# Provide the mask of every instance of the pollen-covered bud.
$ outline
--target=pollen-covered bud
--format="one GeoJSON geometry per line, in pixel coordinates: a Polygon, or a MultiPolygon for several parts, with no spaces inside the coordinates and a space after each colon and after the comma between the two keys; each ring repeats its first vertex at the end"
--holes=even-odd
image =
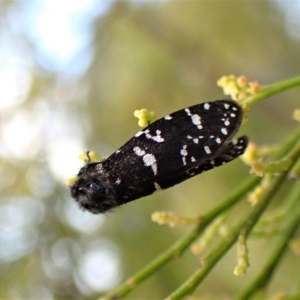
{"type": "Polygon", "coordinates": [[[151,111],[150,113],[147,109],[140,109],[142,110],[138,110],[134,111],[134,116],[139,119],[138,124],[141,127],[146,127],[155,121],[156,117],[155,112],[151,111]]]}

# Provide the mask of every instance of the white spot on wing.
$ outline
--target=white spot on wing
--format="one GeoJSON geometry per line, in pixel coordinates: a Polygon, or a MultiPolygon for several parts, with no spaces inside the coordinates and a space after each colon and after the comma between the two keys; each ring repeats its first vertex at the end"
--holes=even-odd
{"type": "Polygon", "coordinates": [[[158,191],[162,190],[161,186],[156,182],[154,182],[154,186],[156,191],[158,191]]]}
{"type": "Polygon", "coordinates": [[[207,154],[210,154],[211,152],[210,148],[207,146],[205,146],[204,149],[207,154]]]}
{"type": "Polygon", "coordinates": [[[117,178],[116,183],[115,181],[116,184],[120,184],[121,181],[120,178],[117,178]]]}
{"type": "Polygon", "coordinates": [[[186,157],[188,154],[187,149],[186,151],[187,146],[185,145],[183,145],[183,147],[180,152],[180,153],[182,157],[183,165],[186,165],[186,157]]]}
{"type": "Polygon", "coordinates": [[[193,162],[197,161],[196,160],[192,155],[191,160],[193,162]]]}
{"type": "Polygon", "coordinates": [[[161,131],[160,130],[156,130],[156,134],[158,135],[152,137],[153,140],[157,142],[162,142],[165,140],[161,137],[160,133],[161,135],[161,131]]]}
{"type": "Polygon", "coordinates": [[[155,156],[152,154],[145,154],[143,157],[143,159],[145,166],[150,166],[152,168],[154,175],[157,175],[157,166],[155,156]]]}
{"type": "Polygon", "coordinates": [[[195,114],[191,116],[191,117],[193,124],[198,125],[202,124],[201,123],[200,120],[200,116],[195,114]]]}
{"type": "Polygon", "coordinates": [[[209,103],[205,103],[204,105],[204,109],[207,110],[209,110],[210,106],[210,104],[209,103]]]}
{"type": "Polygon", "coordinates": [[[195,144],[198,144],[198,141],[200,141],[196,138],[194,138],[193,141],[195,144]]]}
{"type": "Polygon", "coordinates": [[[144,133],[143,131],[138,131],[140,132],[136,133],[135,137],[138,137],[144,133]]]}
{"type": "Polygon", "coordinates": [[[215,141],[216,141],[216,143],[220,144],[221,142],[221,140],[218,136],[215,141]]]}
{"type": "Polygon", "coordinates": [[[221,132],[225,135],[229,134],[228,133],[226,128],[221,128],[221,132]]]}
{"type": "Polygon", "coordinates": [[[183,156],[187,156],[188,152],[185,150],[187,146],[185,145],[184,145],[182,150],[181,148],[181,155],[183,156]]]}
{"type": "Polygon", "coordinates": [[[144,157],[143,158],[143,159],[145,166],[150,166],[152,169],[155,176],[157,173],[157,166],[155,156],[152,154],[146,154],[146,152],[140,148],[138,147],[134,147],[133,149],[136,155],[144,157]]]}
{"type": "Polygon", "coordinates": [[[153,140],[157,142],[162,142],[165,140],[163,138],[159,137],[153,137],[153,140]]]}
{"type": "Polygon", "coordinates": [[[133,150],[134,151],[136,155],[141,156],[145,155],[145,151],[138,147],[134,147],[133,150]]]}
{"type": "Polygon", "coordinates": [[[230,124],[230,123],[228,119],[226,119],[224,123],[225,126],[229,126],[230,124]]]}
{"type": "Polygon", "coordinates": [[[190,117],[191,115],[190,110],[187,108],[186,107],[185,111],[190,117]]]}
{"type": "Polygon", "coordinates": [[[193,124],[197,126],[198,129],[202,129],[204,127],[202,127],[200,119],[201,119],[200,116],[196,114],[192,115],[190,111],[190,109],[186,108],[185,111],[186,112],[189,117],[190,115],[193,124]]]}
{"type": "Polygon", "coordinates": [[[231,106],[228,104],[224,104],[224,108],[227,109],[231,106]]]}
{"type": "Polygon", "coordinates": [[[161,132],[160,130],[156,130],[156,135],[152,136],[154,135],[151,135],[149,130],[148,129],[144,132],[142,133],[145,133],[146,138],[151,139],[157,142],[163,142],[164,140],[165,139],[161,137],[161,132]]]}
{"type": "Polygon", "coordinates": [[[171,120],[173,118],[169,115],[167,115],[163,118],[166,120],[171,120]]]}

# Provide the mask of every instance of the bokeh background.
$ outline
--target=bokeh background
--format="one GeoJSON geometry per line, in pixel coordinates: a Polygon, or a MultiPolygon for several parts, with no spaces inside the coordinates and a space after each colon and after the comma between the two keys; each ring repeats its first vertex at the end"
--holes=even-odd
{"type": "MultiPolygon", "coordinates": [[[[189,216],[196,216],[206,212],[217,204],[248,175],[248,169],[240,160],[192,179],[171,189],[131,203],[111,213],[95,216],[80,210],[70,197],[65,181],[76,173],[80,167],[79,154],[87,150],[94,150],[107,157],[139,130],[132,111],[145,107],[161,116],[181,108],[201,102],[225,98],[216,84],[217,79],[228,74],[246,75],[249,80],[257,79],[262,85],[299,75],[300,65],[300,2],[284,0],[262,1],[188,1],[172,1],[40,0],[22,1],[0,0],[0,292],[3,299],[93,299],[114,287],[143,266],[186,232],[186,228],[171,229],[151,222],[151,212],[158,210],[169,210],[189,216]]],[[[251,111],[248,123],[240,130],[260,144],[281,142],[296,125],[290,118],[293,109],[299,106],[299,88],[258,103],[251,111]]],[[[196,292],[199,297],[209,296],[221,299],[234,295],[244,287],[259,270],[270,253],[271,241],[254,241],[250,243],[251,267],[244,278],[233,277],[233,270],[236,263],[235,250],[230,251],[196,292]]],[[[161,299],[166,296],[188,277],[198,264],[198,259],[188,251],[183,258],[166,266],[135,290],[127,299],[161,299]]],[[[270,288],[270,293],[286,289],[299,282],[299,259],[290,254],[285,259],[270,288]]],[[[238,209],[245,211],[249,209],[247,202],[238,209]]]]}

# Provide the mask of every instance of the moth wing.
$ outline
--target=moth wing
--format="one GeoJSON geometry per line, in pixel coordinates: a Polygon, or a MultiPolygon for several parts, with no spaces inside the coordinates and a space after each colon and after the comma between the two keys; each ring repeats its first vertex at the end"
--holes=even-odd
{"type": "Polygon", "coordinates": [[[225,164],[233,160],[242,155],[247,147],[248,143],[248,139],[245,135],[229,143],[222,153],[219,154],[219,156],[211,160],[206,161],[199,165],[193,167],[181,172],[175,173],[177,174],[172,174],[168,177],[156,178],[155,184],[152,184],[155,189],[166,189],[195,176],[225,164]]]}
{"type": "Polygon", "coordinates": [[[212,160],[220,154],[239,128],[242,120],[242,111],[238,104],[231,100],[220,100],[195,105],[188,108],[177,111],[156,121],[138,133],[118,150],[109,157],[106,161],[111,174],[118,177],[125,184],[140,184],[143,182],[154,181],[158,178],[168,177],[172,174],[177,173],[201,164],[206,161],[212,160]]]}
{"type": "Polygon", "coordinates": [[[242,136],[226,145],[223,152],[220,153],[219,156],[211,160],[206,161],[199,165],[191,167],[180,168],[176,172],[170,173],[166,176],[158,176],[155,178],[151,178],[147,181],[139,181],[137,182],[131,181],[128,183],[124,184],[124,182],[119,184],[116,188],[117,194],[119,198],[126,203],[126,202],[146,196],[160,190],[166,189],[208,170],[212,169],[227,163],[233,160],[239,156],[244,153],[248,143],[248,139],[246,136],[242,136]]]}

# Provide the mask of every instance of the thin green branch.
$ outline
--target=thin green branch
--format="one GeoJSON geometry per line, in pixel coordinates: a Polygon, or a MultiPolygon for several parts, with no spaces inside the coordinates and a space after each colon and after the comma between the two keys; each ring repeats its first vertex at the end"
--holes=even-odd
{"type": "MultiPolygon", "coordinates": [[[[281,239],[277,247],[269,259],[267,263],[261,272],[253,281],[237,298],[239,300],[245,300],[250,299],[253,295],[266,287],[279,264],[281,259],[288,248],[289,241],[292,239],[298,228],[300,224],[300,215],[299,204],[298,209],[295,214],[293,206],[292,211],[293,217],[289,219],[289,226],[287,226],[287,230],[281,235],[281,239]]],[[[293,199],[295,203],[298,202],[300,194],[300,189],[298,184],[294,189],[293,195],[294,197],[293,199]]]]}
{"type": "Polygon", "coordinates": [[[298,126],[294,132],[290,135],[284,143],[283,146],[278,149],[271,158],[272,161],[280,160],[281,159],[285,156],[287,155],[290,150],[300,139],[300,126],[298,126]]]}
{"type": "MultiPolygon", "coordinates": [[[[181,299],[183,296],[190,295],[203,280],[206,276],[219,260],[231,247],[236,241],[239,235],[242,230],[250,231],[271,200],[272,194],[268,193],[266,197],[259,202],[254,209],[229,235],[214,247],[210,253],[207,257],[203,259],[204,263],[202,267],[195,272],[187,281],[168,297],[165,299],[172,300],[181,299]]],[[[285,174],[281,174],[281,176],[276,178],[272,186],[273,191],[277,190],[285,178],[285,174]]]]}
{"type": "Polygon", "coordinates": [[[260,178],[256,177],[251,177],[220,204],[204,216],[200,218],[200,224],[180,240],[175,243],[158,257],[148,264],[145,267],[108,294],[100,298],[99,300],[107,300],[118,299],[125,296],[130,292],[138,285],[167,263],[173,259],[180,257],[189,246],[196,240],[206,227],[208,225],[221,213],[227,210],[231,207],[236,203],[259,183],[260,178]]]}
{"type": "Polygon", "coordinates": [[[256,176],[255,177],[251,177],[249,178],[243,183],[230,195],[221,203],[206,214],[206,218],[211,221],[213,220],[222,213],[227,211],[230,208],[236,203],[250,191],[261,181],[261,178],[260,178],[256,176]]]}
{"type": "MultiPolygon", "coordinates": [[[[198,270],[181,286],[166,299],[171,300],[181,299],[183,296],[191,294],[202,281],[219,260],[231,247],[236,241],[238,237],[241,232],[246,236],[250,233],[253,228],[277,191],[284,181],[287,175],[287,172],[283,172],[277,177],[273,177],[270,185],[267,189],[257,205],[253,209],[232,231],[228,236],[219,243],[213,249],[207,256],[204,260],[204,265],[198,270]]],[[[291,160],[292,163],[290,164],[289,169],[292,167],[300,155],[300,140],[296,145],[290,152],[288,156],[291,160]]]]}
{"type": "Polygon", "coordinates": [[[284,91],[290,89],[294,87],[300,86],[300,76],[298,76],[287,80],[278,82],[264,87],[261,90],[261,91],[256,94],[247,97],[241,101],[241,104],[244,105],[249,106],[247,105],[252,105],[266,98],[284,91]]]}
{"type": "Polygon", "coordinates": [[[289,178],[295,180],[299,179],[300,175],[300,158],[297,163],[295,165],[291,170],[289,174],[289,178]]]}

